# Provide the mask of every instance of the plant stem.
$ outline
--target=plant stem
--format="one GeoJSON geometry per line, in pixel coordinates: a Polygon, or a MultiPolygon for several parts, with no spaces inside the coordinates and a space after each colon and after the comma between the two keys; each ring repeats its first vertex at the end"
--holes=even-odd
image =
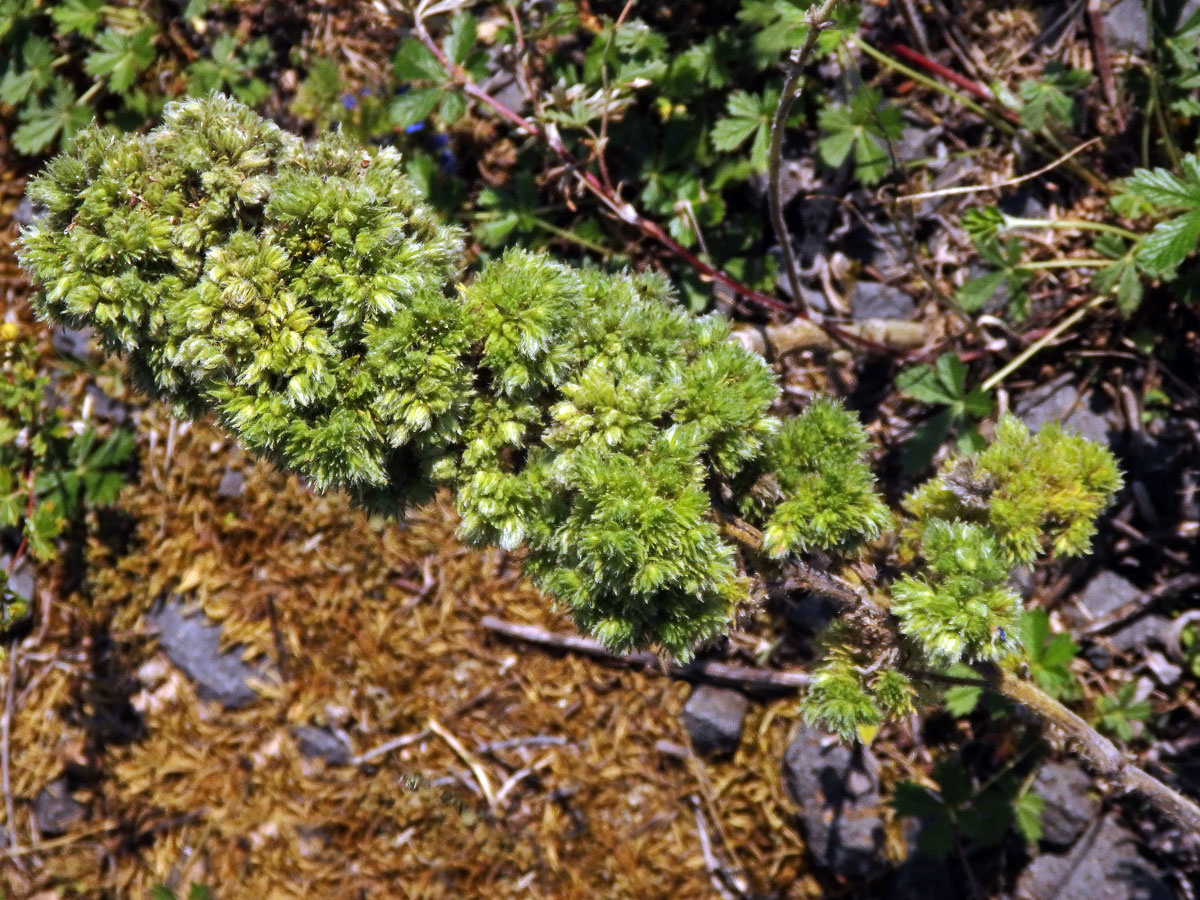
{"type": "Polygon", "coordinates": [[[1076,230],[1094,231],[1114,234],[1132,240],[1139,240],[1144,236],[1129,229],[1107,223],[1075,219],[1048,219],[1005,216],[1004,230],[1029,229],[1076,230]]]}
{"type": "Polygon", "coordinates": [[[1152,776],[1129,761],[1113,742],[1099,733],[1080,717],[1040,690],[1036,685],[1006,670],[995,667],[976,666],[995,691],[1033,711],[1043,719],[1058,728],[1074,741],[1078,752],[1096,771],[1098,775],[1125,793],[1138,793],[1189,833],[1200,834],[1200,805],[1152,776]]]}
{"type": "Polygon", "coordinates": [[[985,392],[991,391],[1013,372],[1035,355],[1067,329],[1084,317],[1088,311],[1099,305],[1108,297],[1098,294],[1048,331],[989,378],[980,387],[985,392]]]}
{"type": "MultiPolygon", "coordinates": [[[[545,127],[514,112],[476,84],[466,69],[450,60],[429,33],[420,15],[414,15],[414,32],[423,45],[433,54],[450,78],[468,96],[492,109],[499,116],[547,146],[597,199],[616,217],[655,241],[686,263],[703,278],[720,283],[737,295],[769,310],[792,313],[796,312],[792,306],[742,283],[728,274],[705,262],[674,239],[659,225],[643,216],[635,207],[608,188],[565,147],[557,129],[552,125],[545,127]]],[[[800,309],[798,316],[811,321],[838,343],[852,344],[864,350],[884,356],[896,356],[890,348],[871,340],[856,335],[812,312],[800,309]]]]}
{"type": "Polygon", "coordinates": [[[802,294],[798,266],[784,215],[780,192],[780,175],[783,139],[788,117],[795,102],[801,97],[803,89],[803,70],[820,31],[831,15],[838,0],[826,0],[821,6],[807,15],[807,27],[803,43],[790,55],[788,72],[773,119],[769,152],[768,187],[769,211],[781,252],[793,304],[803,313],[808,311],[802,294]]]}
{"type": "MultiPolygon", "coordinates": [[[[993,690],[1030,710],[1046,723],[1059,729],[1075,742],[1079,755],[1093,767],[1099,776],[1123,792],[1140,794],[1162,813],[1187,831],[1200,835],[1200,805],[1133,764],[1111,741],[1062,704],[1045,693],[1033,683],[995,665],[977,664],[975,668],[993,690]]],[[[835,600],[846,611],[861,611],[876,623],[891,616],[866,590],[856,588],[834,575],[800,561],[789,561],[790,586],[803,588],[835,600]]],[[[733,516],[720,515],[720,523],[724,534],[755,553],[761,553],[762,534],[757,528],[733,516]]]]}
{"type": "MultiPolygon", "coordinates": [[[[895,71],[932,90],[942,93],[982,118],[994,127],[1010,137],[1025,140],[1034,150],[1047,159],[1054,159],[1056,154],[1048,151],[1008,119],[1009,111],[995,112],[972,100],[964,94],[896,60],[874,47],[859,36],[849,37],[850,42],[880,64],[895,71]]],[[[1063,164],[1076,176],[1091,186],[1107,195],[1112,192],[1107,183],[1092,171],[1072,160],[1065,160],[1063,164]]]]}
{"type": "Polygon", "coordinates": [[[1069,258],[1062,259],[1044,260],[1024,263],[1017,265],[1016,268],[1029,271],[1068,268],[1081,268],[1085,267],[1096,268],[1104,268],[1120,260],[1105,258],[1085,259],[1069,258]]]}

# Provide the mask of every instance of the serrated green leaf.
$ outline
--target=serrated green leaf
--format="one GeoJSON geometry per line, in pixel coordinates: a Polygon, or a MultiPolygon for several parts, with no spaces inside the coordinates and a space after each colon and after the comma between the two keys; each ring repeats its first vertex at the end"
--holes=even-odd
{"type": "Polygon", "coordinates": [[[111,28],[100,33],[95,42],[95,49],[89,54],[84,63],[85,70],[95,78],[107,77],[109,89],[116,93],[122,93],[130,87],[139,73],[143,71],[154,61],[155,55],[154,41],[157,31],[147,26],[132,33],[124,33],[111,28]]]}
{"type": "Polygon", "coordinates": [[[1031,791],[1027,791],[1016,799],[1013,806],[1014,822],[1017,830],[1028,844],[1036,844],[1041,840],[1043,833],[1042,816],[1044,811],[1045,801],[1041,796],[1031,791]]]}
{"type": "Polygon", "coordinates": [[[1197,249],[1197,242],[1200,237],[1200,210],[1195,210],[1158,224],[1142,241],[1136,252],[1136,263],[1146,272],[1157,277],[1170,278],[1186,258],[1197,249]]]}
{"type": "Polygon", "coordinates": [[[447,92],[439,108],[438,117],[444,124],[452,124],[457,121],[465,114],[467,106],[466,101],[461,92],[455,90],[447,92]]]}
{"type": "Polygon", "coordinates": [[[78,33],[90,38],[101,21],[103,0],[63,0],[51,8],[51,15],[59,34],[78,33]]]}
{"type": "Polygon", "coordinates": [[[1003,271],[995,271],[968,280],[959,288],[955,295],[956,301],[963,310],[969,313],[978,311],[993,297],[1006,280],[1007,273],[1003,271]]]}
{"type": "Polygon", "coordinates": [[[23,108],[19,115],[20,126],[13,132],[13,144],[17,151],[26,155],[36,155],[50,147],[57,139],[61,145],[67,143],[77,130],[90,122],[94,116],[88,107],[78,103],[73,90],[65,81],[59,80],[48,104],[35,103],[23,108]]]}
{"type": "Polygon", "coordinates": [[[445,81],[447,76],[441,64],[430,50],[417,39],[407,38],[400,45],[392,59],[393,72],[400,81],[445,81]]]}
{"type": "Polygon", "coordinates": [[[459,12],[452,20],[450,30],[443,43],[443,50],[452,61],[461,65],[467,60],[477,40],[477,21],[474,16],[466,12],[459,12]]]}
{"type": "Polygon", "coordinates": [[[409,91],[395,98],[390,105],[389,112],[390,120],[395,127],[404,128],[428,118],[434,109],[442,99],[445,93],[441,88],[423,88],[409,91]]]}

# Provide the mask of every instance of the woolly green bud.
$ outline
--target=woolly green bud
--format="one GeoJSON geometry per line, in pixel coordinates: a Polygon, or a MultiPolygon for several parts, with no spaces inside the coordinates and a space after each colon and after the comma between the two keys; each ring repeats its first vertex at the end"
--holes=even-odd
{"type": "Polygon", "coordinates": [[[747,494],[742,509],[754,517],[767,511],[763,547],[773,557],[814,549],[847,549],[864,540],[876,538],[891,522],[891,515],[875,490],[875,481],[865,456],[870,442],[857,418],[836,400],[818,397],[802,414],[786,422],[767,445],[768,473],[747,494]]]}
{"type": "Polygon", "coordinates": [[[1055,423],[1045,424],[1035,436],[1015,417],[1005,414],[998,423],[994,442],[976,456],[948,463],[937,477],[909,495],[903,504],[916,520],[908,535],[918,539],[927,521],[959,519],[988,525],[1008,560],[1014,564],[1028,564],[1041,554],[1078,555],[1087,551],[1097,520],[1123,482],[1111,451],[1079,436],[1066,433],[1055,423]]]}
{"type": "Polygon", "coordinates": [[[920,550],[926,561],[927,574],[917,577],[905,575],[892,586],[892,611],[898,616],[902,632],[917,641],[930,659],[941,665],[961,661],[997,660],[1008,652],[1007,634],[1014,633],[1021,608],[1020,598],[1008,585],[1009,563],[995,535],[985,527],[972,523],[935,520],[926,527],[920,550]]]}
{"type": "Polygon", "coordinates": [[[806,722],[819,724],[847,740],[859,738],[869,741],[883,720],[883,714],[868,690],[851,652],[845,646],[833,646],[822,663],[812,672],[809,684],[801,703],[801,712],[806,722]]]}

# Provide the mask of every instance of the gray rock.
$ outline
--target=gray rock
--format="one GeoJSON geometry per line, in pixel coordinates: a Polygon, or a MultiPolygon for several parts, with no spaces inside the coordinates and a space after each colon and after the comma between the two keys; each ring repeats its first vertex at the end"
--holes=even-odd
{"type": "Polygon", "coordinates": [[[217,491],[219,497],[227,499],[234,499],[239,497],[244,493],[245,475],[239,470],[227,467],[223,473],[217,491]]]}
{"type": "Polygon", "coordinates": [[[1034,432],[1050,420],[1060,422],[1065,428],[1093,441],[1103,444],[1109,444],[1125,429],[1118,414],[1107,397],[1085,389],[1080,397],[1080,389],[1072,382],[1072,376],[1068,374],[1027,391],[1013,406],[1016,413],[1034,432]]]}
{"type": "Polygon", "coordinates": [[[1103,31],[1106,44],[1110,50],[1120,52],[1144,53],[1148,48],[1148,30],[1149,20],[1144,0],[1118,0],[1103,16],[1103,31]]]}
{"type": "Polygon", "coordinates": [[[98,421],[109,422],[119,425],[125,424],[129,419],[132,411],[132,407],[111,397],[96,385],[90,383],[85,390],[92,403],[92,414],[98,421]]]}
{"type": "MultiPolygon", "coordinates": [[[[19,562],[16,570],[9,575],[8,588],[17,596],[24,600],[32,607],[35,590],[34,569],[24,558],[19,562]]],[[[0,571],[7,571],[12,555],[5,554],[0,557],[0,571]]]]}
{"type": "Polygon", "coordinates": [[[291,730],[296,739],[298,748],[303,756],[314,758],[319,758],[331,765],[346,765],[350,760],[352,755],[350,747],[343,737],[326,728],[310,726],[297,726],[291,730]]]}
{"type": "Polygon", "coordinates": [[[43,836],[52,837],[64,834],[87,816],[87,809],[71,796],[66,778],[58,778],[41,789],[34,799],[33,808],[39,830],[43,836]]]}
{"type": "Polygon", "coordinates": [[[816,729],[801,725],[785,753],[783,765],[785,785],[792,799],[801,809],[799,821],[809,849],[817,863],[842,877],[860,879],[879,873],[887,867],[882,853],[884,838],[877,770],[869,750],[859,745],[852,747],[816,729]]]}
{"type": "Polygon", "coordinates": [[[851,311],[856,319],[871,318],[904,319],[912,318],[916,308],[912,297],[898,288],[878,282],[860,281],[855,284],[850,293],[851,311]]]}
{"type": "Polygon", "coordinates": [[[1172,621],[1161,615],[1152,614],[1143,616],[1128,623],[1110,634],[1108,638],[1113,647],[1124,654],[1152,646],[1166,647],[1172,621]]]}
{"type": "Polygon", "coordinates": [[[12,220],[22,227],[30,225],[39,212],[35,207],[31,199],[24,195],[12,214],[12,220]]]}
{"type": "Polygon", "coordinates": [[[1079,595],[1076,603],[1068,604],[1065,608],[1065,618],[1071,627],[1081,627],[1111,614],[1127,604],[1142,600],[1145,596],[1143,592],[1123,577],[1109,570],[1104,570],[1094,577],[1079,595]]]}
{"type": "Polygon", "coordinates": [[[202,697],[219,701],[226,709],[239,709],[249,705],[259,698],[249,682],[253,679],[266,680],[268,676],[266,665],[252,666],[243,661],[239,646],[222,653],[220,649],[221,627],[208,621],[202,612],[187,612],[187,604],[181,596],[173,595],[156,606],[147,617],[149,624],[158,631],[158,640],[168,658],[196,683],[198,692],[202,697]]]}
{"type": "Polygon", "coordinates": [[[1099,808],[1099,802],[1092,794],[1092,780],[1078,765],[1054,762],[1048,762],[1040,767],[1032,787],[1033,791],[1044,799],[1044,806],[1042,818],[1044,844],[1057,848],[1066,848],[1074,842],[1092,820],[1099,808]]]}
{"type": "Polygon", "coordinates": [[[56,325],[51,334],[51,345],[60,354],[75,357],[81,359],[90,359],[93,355],[93,348],[91,344],[93,333],[90,328],[74,329],[56,325]]]}
{"type": "Polygon", "coordinates": [[[747,698],[738,691],[700,684],[692,691],[681,716],[697,752],[704,754],[726,754],[734,752],[740,743],[743,725],[748,706],[747,698]]]}
{"type": "Polygon", "coordinates": [[[1172,892],[1151,867],[1137,855],[1135,837],[1110,817],[1078,844],[1066,855],[1047,854],[1039,857],[1028,866],[1019,879],[1015,895],[1018,900],[1161,900],[1172,900],[1172,892]]]}
{"type": "MultiPolygon", "coordinates": [[[[1103,19],[1103,32],[1108,49],[1112,51],[1144,54],[1148,49],[1148,20],[1146,0],[1118,0],[1110,5],[1103,19]]],[[[1200,0],[1187,0],[1182,6],[1178,21],[1181,24],[1200,8],[1200,0]]]]}

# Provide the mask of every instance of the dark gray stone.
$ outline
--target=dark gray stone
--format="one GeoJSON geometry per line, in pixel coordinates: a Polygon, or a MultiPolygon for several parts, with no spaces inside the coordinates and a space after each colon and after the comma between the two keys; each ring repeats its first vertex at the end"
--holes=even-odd
{"type": "Polygon", "coordinates": [[[98,421],[107,422],[119,425],[125,424],[130,418],[132,407],[111,397],[96,385],[90,383],[85,390],[92,403],[92,414],[98,421]]]}
{"type": "Polygon", "coordinates": [[[1117,0],[1104,15],[1103,22],[1104,39],[1109,50],[1119,52],[1144,53],[1148,48],[1148,28],[1149,22],[1144,0],[1117,0]]]}
{"type": "Polygon", "coordinates": [[[352,755],[350,747],[342,737],[327,728],[308,726],[297,726],[291,730],[296,739],[298,748],[303,756],[314,758],[319,758],[331,765],[346,765],[350,760],[352,755]]]}
{"type": "Polygon", "coordinates": [[[90,328],[74,329],[56,325],[51,334],[51,343],[53,348],[62,355],[71,356],[81,359],[90,359],[93,355],[93,349],[91,343],[93,332],[90,328]]]}
{"type": "Polygon", "coordinates": [[[880,282],[860,281],[855,284],[850,293],[850,300],[853,317],[858,318],[910,319],[915,312],[916,307],[912,297],[900,289],[880,282]]]}
{"type": "Polygon", "coordinates": [[[1136,619],[1111,633],[1108,638],[1115,649],[1124,653],[1139,651],[1151,646],[1166,647],[1172,621],[1161,615],[1151,614],[1136,619]]]}
{"type": "Polygon", "coordinates": [[[1068,430],[1101,444],[1110,444],[1124,429],[1120,416],[1105,396],[1086,390],[1080,392],[1069,374],[1028,390],[1014,405],[1015,412],[1032,430],[1037,431],[1044,424],[1051,421],[1059,422],[1068,430]]]}
{"type": "Polygon", "coordinates": [[[39,830],[43,836],[54,837],[67,833],[73,826],[83,820],[87,814],[86,808],[71,796],[66,778],[58,778],[41,789],[34,799],[33,808],[39,830]]]}
{"type": "MultiPolygon", "coordinates": [[[[8,588],[16,595],[32,606],[35,590],[34,570],[32,566],[27,564],[27,560],[23,559],[19,562],[16,570],[9,575],[8,588]]],[[[0,570],[7,571],[11,558],[10,554],[0,555],[0,570]]]]}
{"type": "Polygon", "coordinates": [[[12,220],[22,227],[29,226],[34,220],[38,212],[29,196],[24,196],[12,213],[12,220]]]}
{"type": "Polygon", "coordinates": [[[1035,859],[1020,876],[1015,894],[1017,900],[1160,900],[1171,900],[1173,893],[1152,868],[1136,853],[1136,838],[1112,818],[1108,818],[1084,839],[1079,841],[1068,855],[1046,854],[1035,859]]]}
{"type": "Polygon", "coordinates": [[[248,682],[253,679],[266,680],[268,676],[265,665],[251,666],[241,659],[240,645],[222,653],[220,649],[221,626],[208,621],[201,611],[189,612],[182,596],[174,595],[156,606],[147,617],[150,625],[158,631],[158,640],[168,658],[195,682],[200,696],[218,701],[227,709],[243,708],[258,700],[258,694],[248,682]]]}
{"type": "Polygon", "coordinates": [[[748,706],[747,698],[738,691],[700,684],[692,692],[683,710],[682,719],[689,733],[694,748],[701,754],[726,754],[734,752],[740,743],[743,725],[748,706]]]}
{"type": "Polygon", "coordinates": [[[1071,627],[1082,627],[1096,620],[1104,618],[1127,604],[1143,600],[1145,596],[1143,592],[1123,577],[1109,570],[1104,570],[1094,577],[1079,595],[1077,601],[1065,605],[1065,618],[1071,627]]]}
{"type": "Polygon", "coordinates": [[[1093,819],[1099,808],[1099,802],[1092,794],[1092,779],[1078,765],[1055,762],[1048,762],[1040,767],[1032,787],[1033,791],[1044,799],[1044,806],[1042,818],[1044,844],[1057,848],[1066,848],[1074,842],[1093,819]]]}
{"type": "Polygon", "coordinates": [[[888,867],[883,855],[884,834],[876,765],[868,750],[860,745],[851,746],[816,729],[801,725],[785,753],[783,766],[785,785],[792,799],[801,809],[799,820],[808,848],[819,865],[842,877],[860,879],[879,873],[888,867]]]}
{"type": "Polygon", "coordinates": [[[218,496],[227,499],[234,499],[239,497],[244,493],[245,478],[243,473],[239,470],[227,467],[223,473],[218,486],[218,496]]]}

